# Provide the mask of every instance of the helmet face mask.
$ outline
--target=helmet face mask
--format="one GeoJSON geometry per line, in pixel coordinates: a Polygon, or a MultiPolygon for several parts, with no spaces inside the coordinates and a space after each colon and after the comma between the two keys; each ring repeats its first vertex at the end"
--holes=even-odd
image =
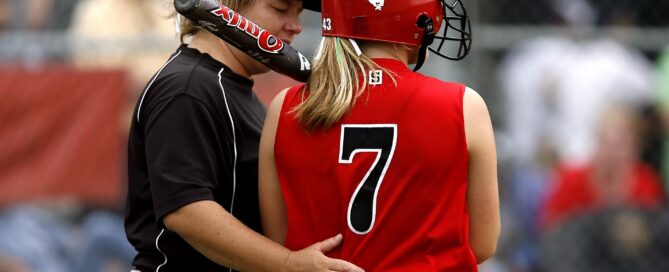
{"type": "Polygon", "coordinates": [[[444,58],[451,60],[460,60],[467,56],[471,48],[472,39],[471,30],[471,23],[465,8],[460,0],[441,0],[443,7],[444,21],[439,32],[435,37],[435,42],[429,47],[430,51],[444,58]]]}
{"type": "Polygon", "coordinates": [[[448,59],[457,60],[464,58],[468,53],[471,43],[471,26],[464,7],[460,0],[351,0],[342,1],[322,0],[323,36],[340,37],[402,44],[412,47],[420,47],[422,51],[426,51],[428,46],[432,44],[431,52],[448,59]]]}

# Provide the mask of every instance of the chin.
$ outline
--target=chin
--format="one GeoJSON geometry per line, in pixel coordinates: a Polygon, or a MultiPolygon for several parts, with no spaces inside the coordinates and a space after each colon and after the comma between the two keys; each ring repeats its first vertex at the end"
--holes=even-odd
{"type": "Polygon", "coordinates": [[[271,71],[271,68],[254,59],[253,62],[249,68],[252,74],[256,75],[257,74],[263,74],[268,72],[271,71]]]}
{"type": "Polygon", "coordinates": [[[256,66],[255,73],[253,74],[263,74],[273,70],[268,67],[264,65],[260,64],[257,68],[256,66]]]}

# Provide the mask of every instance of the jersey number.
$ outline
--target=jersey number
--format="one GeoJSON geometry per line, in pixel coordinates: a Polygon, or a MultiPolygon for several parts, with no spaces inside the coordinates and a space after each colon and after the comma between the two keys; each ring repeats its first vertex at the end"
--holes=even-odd
{"type": "Polygon", "coordinates": [[[375,161],[357,187],[349,202],[347,219],[349,228],[356,234],[366,234],[373,228],[376,214],[376,202],[378,192],[386,172],[392,160],[397,140],[397,124],[370,124],[368,125],[342,125],[340,142],[339,163],[346,164],[351,164],[355,155],[360,152],[372,152],[377,153],[375,161]]]}

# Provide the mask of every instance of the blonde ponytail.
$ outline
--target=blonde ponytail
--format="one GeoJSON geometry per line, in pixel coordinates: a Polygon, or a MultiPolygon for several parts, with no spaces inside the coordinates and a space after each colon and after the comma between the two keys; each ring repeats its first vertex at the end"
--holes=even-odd
{"type": "Polygon", "coordinates": [[[307,88],[303,90],[305,98],[302,103],[292,110],[296,115],[301,124],[308,130],[313,130],[317,128],[328,128],[338,121],[350,110],[366,88],[368,71],[379,69],[384,70],[377,65],[368,57],[357,52],[355,46],[350,40],[337,37],[325,37],[314,63],[311,75],[306,84],[307,88]]]}

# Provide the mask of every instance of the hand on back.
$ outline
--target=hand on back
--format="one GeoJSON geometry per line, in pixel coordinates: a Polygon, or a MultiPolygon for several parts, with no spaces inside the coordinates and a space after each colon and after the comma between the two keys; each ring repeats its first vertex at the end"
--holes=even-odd
{"type": "Polygon", "coordinates": [[[357,272],[364,272],[364,270],[351,263],[341,260],[327,257],[323,254],[339,246],[343,238],[341,234],[338,235],[323,241],[314,244],[304,249],[297,251],[291,253],[286,259],[283,271],[290,272],[311,272],[334,271],[357,272]]]}

